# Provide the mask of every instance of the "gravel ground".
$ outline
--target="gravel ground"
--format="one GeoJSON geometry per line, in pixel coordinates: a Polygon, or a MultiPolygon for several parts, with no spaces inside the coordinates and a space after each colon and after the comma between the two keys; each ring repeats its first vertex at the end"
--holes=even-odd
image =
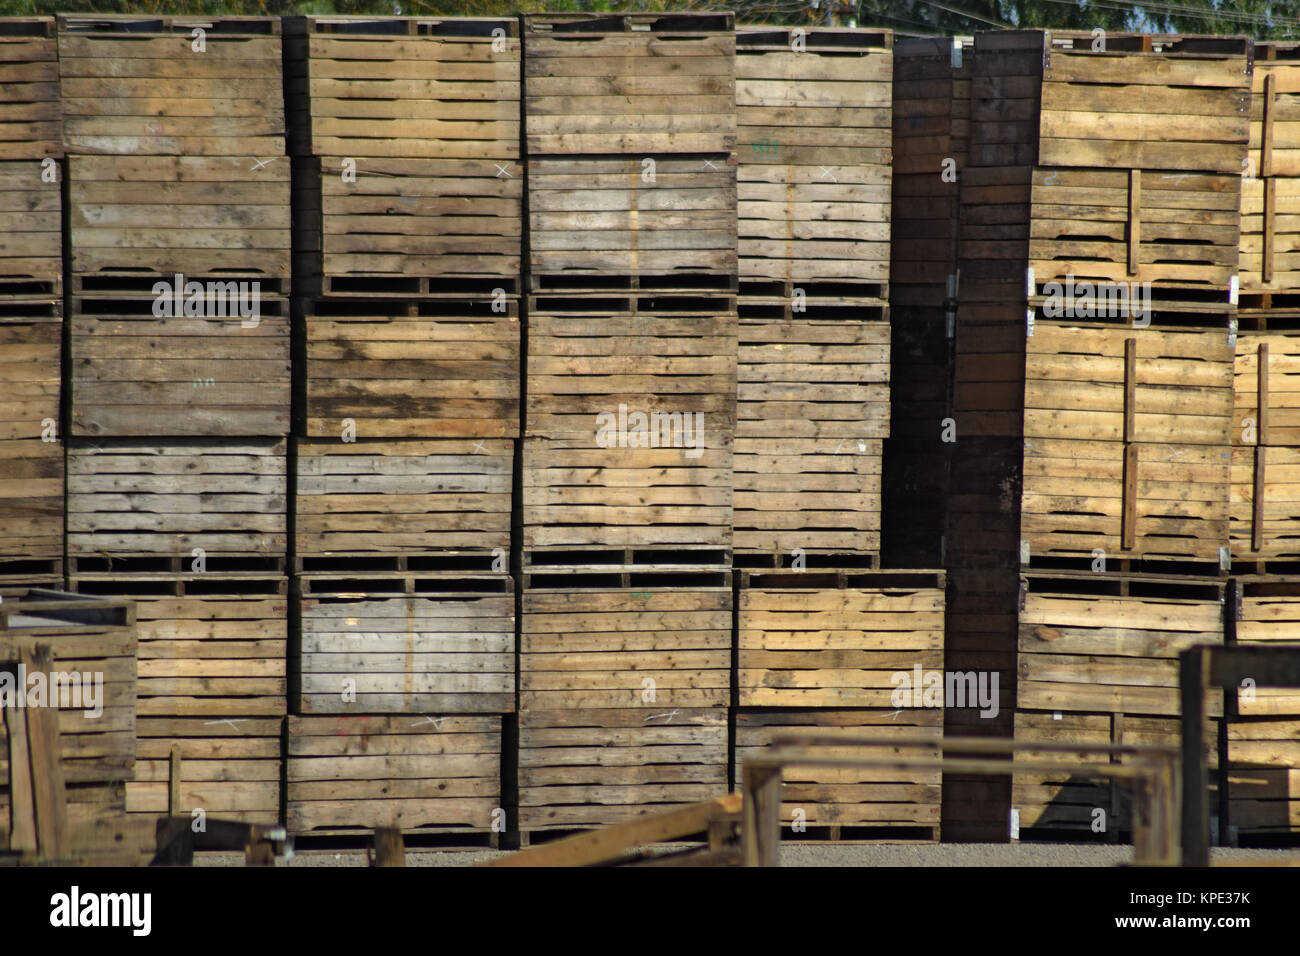
{"type": "MultiPolygon", "coordinates": [[[[787,843],[782,846],[782,865],[797,867],[1000,867],[1113,866],[1131,860],[1131,848],[1074,844],[815,844],[799,845],[787,843]]],[[[409,850],[406,855],[407,867],[449,867],[472,866],[507,854],[485,848],[449,851],[409,850]]],[[[365,851],[337,852],[313,850],[298,853],[286,864],[291,867],[362,867],[368,865],[365,851]]],[[[1300,850],[1214,849],[1214,860],[1292,860],[1300,864],[1300,850]]],[[[243,854],[205,853],[196,855],[196,866],[242,866],[243,854]]]]}

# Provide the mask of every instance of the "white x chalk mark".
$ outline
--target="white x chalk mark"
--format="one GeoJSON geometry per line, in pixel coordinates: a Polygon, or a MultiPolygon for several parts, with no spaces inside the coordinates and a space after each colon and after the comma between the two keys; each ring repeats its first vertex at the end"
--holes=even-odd
{"type": "Polygon", "coordinates": [[[481,449],[485,454],[488,450],[484,444],[480,441],[475,443],[474,448],[475,453],[478,453],[481,449]]]}
{"type": "Polygon", "coordinates": [[[667,713],[647,716],[642,722],[649,722],[652,720],[665,719],[665,722],[671,722],[675,716],[679,715],[680,711],[675,709],[674,711],[667,713]]]}
{"type": "Polygon", "coordinates": [[[237,730],[236,724],[242,722],[246,722],[242,719],[217,719],[219,720],[207,721],[206,720],[205,725],[215,725],[224,724],[229,725],[232,729],[237,730]]]}
{"type": "Polygon", "coordinates": [[[446,718],[426,717],[412,725],[417,727],[426,724],[432,724],[435,729],[439,729],[446,718]]]}
{"type": "Polygon", "coordinates": [[[897,716],[901,715],[901,710],[895,710],[891,715],[891,720],[896,720],[897,716]]]}
{"type": "Polygon", "coordinates": [[[269,159],[264,161],[259,160],[255,166],[250,169],[250,171],[255,171],[266,166],[271,162],[279,157],[273,157],[269,159]]]}
{"type": "Polygon", "coordinates": [[[494,164],[499,171],[496,177],[497,179],[504,175],[507,178],[513,178],[510,172],[505,167],[500,164],[494,164]]]}
{"type": "Polygon", "coordinates": [[[821,168],[822,172],[822,176],[819,178],[830,178],[833,182],[837,182],[837,180],[833,175],[830,168],[822,166],[821,168]]]}
{"type": "Polygon", "coordinates": [[[706,166],[711,169],[717,169],[717,167],[713,165],[713,163],[711,160],[705,159],[704,162],[706,166]]]}
{"type": "Polygon", "coordinates": [[[1184,179],[1191,174],[1167,174],[1162,176],[1162,178],[1167,179],[1172,179],[1178,182],[1180,182],[1184,179]]]}

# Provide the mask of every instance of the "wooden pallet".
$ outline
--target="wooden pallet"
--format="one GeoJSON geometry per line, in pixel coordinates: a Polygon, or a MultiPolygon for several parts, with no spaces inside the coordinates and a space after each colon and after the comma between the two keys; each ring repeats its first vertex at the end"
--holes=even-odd
{"type": "Polygon", "coordinates": [[[731,14],[616,14],[575,18],[533,13],[523,18],[524,107],[526,148],[529,154],[587,154],[726,153],[736,145],[734,20],[731,14]]]}
{"type": "Polygon", "coordinates": [[[738,552],[789,553],[797,547],[804,550],[879,553],[881,440],[889,434],[889,328],[885,323],[801,320],[769,322],[748,320],[741,324],[738,368],[736,446],[735,547],[738,552]]]}
{"type": "Polygon", "coordinates": [[[358,438],[513,438],[519,431],[520,326],[518,300],[486,294],[469,297],[442,297],[420,301],[371,299],[309,300],[304,306],[306,354],[306,435],[318,438],[342,438],[344,425],[351,420],[358,438]]]}
{"type": "MultiPolygon", "coordinates": [[[[1024,487],[1022,501],[1022,536],[1033,554],[1090,553],[1098,547],[1115,558],[1135,554],[1213,558],[1227,545],[1229,433],[1232,426],[1231,345],[1218,331],[1104,328],[1040,322],[1026,341],[1024,400],[1024,487]]],[[[1003,386],[1010,402],[1019,384],[1012,381],[1003,386]]]]}
{"type": "Polygon", "coordinates": [[[330,157],[294,160],[299,284],[311,294],[402,291],[414,280],[433,278],[431,285],[413,290],[427,294],[475,278],[493,277],[510,295],[518,291],[515,282],[521,268],[523,169],[518,160],[330,157]]]}
{"type": "Polygon", "coordinates": [[[201,549],[208,555],[283,556],[286,550],[286,450],[285,441],[180,441],[163,444],[131,439],[90,441],[75,438],[68,448],[68,555],[75,556],[191,555],[194,549],[201,549]]]}
{"type": "MultiPolygon", "coordinates": [[[[783,770],[781,817],[783,825],[799,823],[807,827],[867,827],[884,834],[899,828],[928,827],[930,839],[937,837],[941,803],[940,772],[932,770],[898,770],[867,768],[788,767],[783,770]]],[[[820,709],[743,710],[736,713],[735,780],[741,781],[746,758],[759,755],[779,737],[812,734],[833,737],[870,737],[886,740],[891,736],[941,738],[944,713],[939,709],[820,709]]],[[[807,838],[797,830],[789,838],[798,841],[807,838]]],[[[817,749],[830,754],[833,747],[817,749]]]]}
{"type": "Polygon", "coordinates": [[[900,672],[912,681],[915,667],[924,672],[943,670],[943,590],[934,588],[766,588],[750,586],[740,591],[738,625],[738,705],[742,707],[888,707],[894,701],[900,672]]]}
{"type": "Polygon", "coordinates": [[[296,121],[290,137],[291,153],[301,156],[402,157],[413,159],[518,159],[520,134],[520,47],[517,20],[482,18],[419,19],[402,21],[290,16],[284,19],[286,88],[289,108],[296,121]]]}
{"type": "Polygon", "coordinates": [[[118,155],[228,156],[256,160],[285,155],[285,122],[278,18],[207,18],[158,20],[60,15],[58,39],[64,144],[70,152],[118,155]],[[196,50],[193,28],[203,28],[203,52],[196,50]]]}
{"type": "MultiPolygon", "coordinates": [[[[736,428],[737,324],[735,314],[688,313],[654,316],[594,312],[590,314],[533,314],[529,316],[528,401],[524,432],[527,437],[579,440],[596,436],[606,423],[626,434],[628,446],[644,439],[649,447],[717,448],[726,444],[736,428]]],[[[611,429],[607,437],[612,442],[617,433],[611,429]]]]}
{"type": "MultiPolygon", "coordinates": [[[[0,293],[6,296],[21,295],[58,296],[62,290],[62,200],[59,169],[55,166],[53,179],[39,160],[0,160],[0,293]]],[[[0,117],[4,105],[0,102],[0,117]]]]}
{"type": "Polygon", "coordinates": [[[1300,67],[1297,63],[1295,44],[1255,43],[1251,78],[1249,163],[1243,173],[1241,196],[1240,276],[1242,294],[1289,292],[1300,289],[1300,236],[1296,218],[1300,211],[1300,154],[1293,145],[1294,133],[1290,110],[1300,99],[1300,67]]]}
{"type": "Polygon", "coordinates": [[[139,646],[138,715],[153,718],[254,718],[283,716],[286,712],[287,689],[288,579],[283,575],[254,575],[208,570],[177,575],[138,573],[81,573],[70,575],[71,588],[86,594],[108,594],[135,602],[139,646]]]}
{"type": "MultiPolygon", "coordinates": [[[[1024,596],[1019,618],[1019,650],[1017,706],[1029,710],[1064,710],[1158,716],[1179,715],[1178,654],[1189,647],[1224,642],[1222,585],[1208,581],[1186,586],[1166,582],[1129,595],[1097,593],[1096,582],[1121,579],[1112,575],[1084,573],[1070,579],[1030,577],[1030,589],[1024,596]],[[1147,596],[1156,589],[1161,596],[1147,596]]],[[[1207,704],[1210,715],[1222,715],[1221,702],[1211,698],[1207,704]]]]}
{"type": "Polygon", "coordinates": [[[472,440],[323,442],[297,441],[295,553],[299,556],[369,555],[400,552],[427,553],[445,549],[461,552],[509,553],[513,443],[508,440],[472,440]]]}
{"type": "Polygon", "coordinates": [[[200,809],[206,817],[272,826],[280,821],[282,759],[281,754],[283,717],[231,717],[209,718],[158,716],[141,716],[137,723],[138,757],[134,779],[126,783],[126,808],[129,814],[157,816],[175,815],[196,817],[200,809]]]}
{"type": "Polygon", "coordinates": [[[3,80],[3,90],[0,94],[0,160],[30,160],[60,153],[62,144],[62,114],[59,102],[59,64],[53,17],[6,18],[4,35],[0,37],[0,76],[3,80]]]}
{"type": "Polygon", "coordinates": [[[661,152],[626,158],[572,155],[532,157],[528,162],[529,263],[536,284],[538,277],[559,276],[576,287],[600,288],[609,278],[649,277],[690,283],[696,275],[735,276],[737,269],[736,160],[726,153],[681,157],[661,152]],[[585,284],[578,277],[591,277],[585,284]]]}
{"type": "MultiPolygon", "coordinates": [[[[1130,831],[1134,823],[1130,791],[1115,782],[1073,775],[1067,770],[1049,772],[1023,771],[1013,776],[1013,807],[1018,811],[1021,830],[1036,834],[1073,835],[1094,834],[1099,841],[1120,842],[1122,832],[1130,831]]],[[[1016,740],[1095,745],[1112,744],[1177,747],[1180,741],[1180,724],[1178,718],[1134,716],[1121,712],[1100,713],[1018,710],[1015,716],[1016,740]]],[[[1055,761],[1082,763],[1096,762],[1094,757],[1056,753],[1050,757],[1055,761]]],[[[1217,720],[1207,721],[1206,740],[1215,741],[1218,735],[1217,720]]],[[[1028,751],[1016,756],[1026,760],[1046,758],[1047,754],[1028,751]]],[[[1206,754],[1211,767],[1218,767],[1217,751],[1213,745],[1206,754]]]]}
{"type": "Polygon", "coordinates": [[[435,832],[489,830],[505,823],[501,809],[501,718],[492,716],[393,717],[361,716],[353,717],[288,717],[287,825],[291,832],[388,827],[435,832]]]}
{"type": "Polygon", "coordinates": [[[515,682],[514,596],[508,576],[445,576],[418,581],[413,594],[394,594],[376,586],[373,578],[355,579],[335,575],[333,594],[326,590],[331,580],[315,575],[310,591],[298,598],[303,634],[297,668],[302,686],[294,708],[305,714],[513,713],[515,682]]]}
{"type": "MultiPolygon", "coordinates": [[[[159,317],[156,298],[143,296],[74,297],[71,316],[72,428],[73,436],[284,436],[289,430],[290,371],[288,302],[280,297],[259,296],[256,317],[241,318],[234,298],[226,300],[234,317],[210,318],[197,316],[159,317]]],[[[174,288],[172,279],[158,277],[161,287],[174,288]]],[[[242,299],[251,313],[253,298],[242,299]]]]}
{"type": "Polygon", "coordinates": [[[739,266],[742,277],[801,280],[889,280],[891,121],[893,62],[891,31],[830,29],[792,30],[744,29],[737,34],[736,93],[739,266]]]}
{"type": "Polygon", "coordinates": [[[155,273],[148,279],[171,281],[176,272],[191,280],[215,279],[257,281],[263,295],[287,293],[290,274],[290,167],[286,159],[239,155],[77,155],[68,158],[71,270],[81,278],[76,292],[152,290],[152,283],[139,273],[155,273]]]}
{"type": "Polygon", "coordinates": [[[727,713],[725,708],[684,708],[645,704],[636,708],[522,709],[519,716],[519,826],[522,832],[609,826],[652,815],[676,807],[727,793],[727,713]]]}
{"type": "Polygon", "coordinates": [[[573,708],[642,708],[647,714],[675,708],[726,707],[730,701],[732,593],[730,587],[672,586],[651,591],[634,591],[623,588],[592,588],[576,586],[524,591],[520,654],[520,711],[549,711],[573,708]]]}
{"type": "MultiPolygon", "coordinates": [[[[135,758],[136,639],[133,607],[123,600],[82,596],[52,590],[24,587],[0,587],[0,660],[13,663],[8,667],[13,683],[6,693],[6,721],[0,721],[0,734],[5,735],[5,745],[0,748],[0,760],[7,764],[0,772],[0,780],[9,785],[7,736],[13,720],[24,713],[8,696],[15,693],[24,695],[27,708],[33,706],[30,654],[37,643],[51,648],[50,670],[57,674],[64,689],[55,694],[52,683],[46,681],[49,695],[40,706],[56,708],[61,763],[65,780],[71,783],[105,783],[129,778],[135,758]],[[24,684],[17,683],[17,664],[22,662],[29,677],[24,684]],[[71,675],[77,675],[70,683],[62,683],[71,675]]],[[[8,823],[8,812],[0,815],[8,823]]]]}
{"type": "Polygon", "coordinates": [[[732,539],[732,452],[730,435],[706,433],[702,447],[601,447],[594,438],[524,438],[522,456],[523,547],[532,550],[589,546],[610,549],[695,546],[729,550],[732,539]]]}

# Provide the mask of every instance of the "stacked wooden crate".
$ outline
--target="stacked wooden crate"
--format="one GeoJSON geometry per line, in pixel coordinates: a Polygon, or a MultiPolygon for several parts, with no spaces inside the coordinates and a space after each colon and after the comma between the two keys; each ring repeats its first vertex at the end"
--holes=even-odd
{"type": "Polygon", "coordinates": [[[0,579],[12,585],[60,583],[63,527],[64,458],[60,395],[62,348],[62,186],[58,58],[53,18],[6,18],[0,36],[0,385],[7,399],[0,420],[0,579]]]}
{"type": "Polygon", "coordinates": [[[968,161],[971,72],[971,41],[955,39],[901,39],[894,46],[892,221],[890,304],[891,355],[890,368],[891,422],[884,455],[883,553],[891,566],[936,566],[941,564],[951,435],[945,435],[950,409],[956,298],[959,292],[958,243],[961,179],[968,161]]]}
{"type": "MultiPolygon", "coordinates": [[[[940,572],[883,572],[826,574],[808,573],[745,574],[739,594],[735,779],[742,778],[744,760],[783,735],[938,737],[942,735],[944,693],[926,695],[927,681],[943,670],[944,575],[940,572]]],[[[937,839],[940,820],[940,774],[936,771],[786,767],[782,811],[782,824],[794,826],[795,839],[830,837],[937,839]]]]}
{"type": "MultiPolygon", "coordinates": [[[[1176,746],[1179,739],[1179,653],[1191,647],[1223,643],[1224,582],[1179,577],[1084,571],[1026,575],[1018,628],[1019,657],[1015,723],[1016,738],[1072,743],[1153,744],[1176,746]]],[[[1014,777],[1013,806],[1022,835],[1068,831],[1102,834],[1114,842],[1133,825],[1128,793],[1114,784],[1072,777],[1068,772],[1024,772],[1014,777]]],[[[1217,764],[1218,719],[1223,713],[1221,697],[1208,702],[1211,765],[1217,764]]]]}
{"type": "Polygon", "coordinates": [[[136,645],[132,605],[120,600],[89,598],[41,588],[0,588],[0,661],[5,672],[4,720],[0,722],[0,845],[6,850],[103,863],[122,862],[102,856],[112,848],[87,839],[92,831],[121,826],[126,811],[123,781],[130,778],[137,753],[135,726],[136,645]],[[67,810],[61,832],[44,817],[50,806],[67,810]],[[33,773],[39,768],[50,768],[56,761],[60,771],[33,773]],[[34,678],[38,671],[45,675],[43,685],[34,678]]]}
{"type": "Polygon", "coordinates": [[[287,819],[292,830],[316,833],[386,826],[420,833],[506,829],[501,788],[502,724],[515,709],[515,600],[510,564],[514,445],[519,433],[520,285],[523,173],[519,158],[520,47],[516,20],[294,17],[284,21],[295,196],[295,275],[303,277],[295,309],[305,344],[304,417],[295,423],[294,612],[303,636],[294,653],[293,716],[288,723],[287,819]]]}
{"type": "Polygon", "coordinates": [[[529,336],[522,466],[523,584],[520,659],[518,825],[523,834],[613,824],[726,792],[732,605],[730,574],[737,351],[736,284],[735,37],[730,14],[527,15],[522,20],[529,232],[526,281],[529,336]]]}
{"type": "MultiPolygon", "coordinates": [[[[1236,38],[1092,36],[1025,31],[977,34],[974,45],[969,160],[961,178],[960,278],[952,413],[959,453],[953,456],[946,543],[955,591],[948,617],[948,669],[995,668],[1008,675],[1024,647],[1017,648],[1018,570],[1121,572],[1137,587],[1175,587],[1143,576],[1160,570],[1211,587],[1227,566],[1232,363],[1237,299],[1238,204],[1247,154],[1249,83],[1246,42],[1236,38]]],[[[945,795],[945,813],[963,838],[1003,838],[1011,793],[985,783],[956,781],[945,795]]],[[[948,732],[1014,733],[1010,719],[971,725],[952,713],[948,732]]]]}
{"type": "Polygon", "coordinates": [[[72,390],[67,542],[69,583],[80,592],[129,597],[139,605],[141,678],[136,689],[138,765],[127,787],[127,810],[144,815],[206,813],[214,817],[268,824],[280,820],[280,738],[287,701],[287,442],[290,396],[289,309],[290,254],[289,185],[279,23],[275,18],[101,17],[59,17],[63,142],[68,154],[72,390]]]}
{"type": "Polygon", "coordinates": [[[737,32],[736,97],[740,299],[734,545],[739,561],[754,567],[789,567],[795,550],[858,567],[872,567],[879,554],[882,441],[889,433],[889,327],[887,321],[891,194],[892,33],[880,30],[747,28],[737,32]]]}

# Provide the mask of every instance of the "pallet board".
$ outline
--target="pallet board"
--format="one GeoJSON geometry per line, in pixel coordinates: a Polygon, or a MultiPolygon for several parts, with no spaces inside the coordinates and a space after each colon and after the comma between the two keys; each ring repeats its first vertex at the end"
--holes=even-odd
{"type": "Polygon", "coordinates": [[[5,19],[5,33],[0,38],[0,73],[4,88],[0,95],[0,160],[37,159],[60,153],[62,145],[62,113],[59,100],[59,68],[54,17],[11,17],[5,19]]]}
{"type": "Polygon", "coordinates": [[[73,556],[177,555],[188,558],[196,548],[207,555],[283,557],[286,551],[286,450],[285,441],[177,441],[164,444],[130,439],[89,441],[74,439],[68,449],[68,555],[73,556]]]}
{"type": "Polygon", "coordinates": [[[357,438],[511,438],[518,435],[521,339],[518,300],[503,293],[468,297],[443,297],[418,301],[350,298],[308,301],[303,305],[306,351],[306,435],[317,438],[341,438],[349,421],[357,438]]]}
{"type": "Polygon", "coordinates": [[[459,553],[507,553],[510,546],[513,444],[510,440],[477,440],[320,442],[299,440],[296,445],[295,552],[299,557],[452,551],[459,553]]]}
{"type": "Polygon", "coordinates": [[[141,718],[256,718],[285,715],[287,696],[288,581],[284,575],[256,576],[214,570],[180,574],[108,573],[78,573],[71,576],[72,587],[82,594],[106,594],[135,602],[139,664],[137,711],[141,718]]]}
{"type": "Polygon", "coordinates": [[[287,826],[291,832],[304,833],[315,830],[369,830],[386,827],[433,832],[490,830],[498,823],[505,829],[501,809],[501,718],[496,716],[350,717],[289,717],[287,723],[287,826]]]}
{"type": "MultiPolygon", "coordinates": [[[[129,778],[136,756],[135,731],[136,717],[137,647],[133,607],[124,600],[76,595],[42,588],[0,587],[0,658],[13,683],[5,694],[23,694],[26,707],[43,706],[56,707],[60,756],[64,778],[70,783],[106,783],[129,778]],[[19,667],[37,644],[49,646],[57,686],[47,678],[45,696],[34,698],[37,686],[29,673],[25,684],[18,684],[19,667]]],[[[0,781],[8,794],[8,736],[15,720],[23,716],[23,710],[8,700],[0,730],[5,742],[0,748],[0,781]]],[[[10,814],[0,813],[6,825],[10,814]]]]}
{"type": "Polygon", "coordinates": [[[365,581],[341,579],[334,594],[325,578],[313,582],[312,593],[299,598],[302,632],[301,647],[295,670],[302,684],[295,708],[305,714],[419,714],[508,713],[514,711],[515,675],[514,599],[508,577],[447,577],[421,580],[412,594],[396,594],[365,590],[365,581]]]}
{"type": "MultiPolygon", "coordinates": [[[[1187,589],[1170,584],[1163,590],[1170,597],[1087,593],[1091,585],[1085,577],[1063,581],[1034,578],[1020,613],[1017,707],[1032,710],[1065,710],[1159,716],[1179,715],[1178,653],[1193,646],[1223,643],[1222,586],[1204,583],[1187,589]]],[[[1210,697],[1206,706],[1213,717],[1222,714],[1222,703],[1210,697]]]]}
{"type": "Polygon", "coordinates": [[[290,166],[286,159],[240,155],[75,155],[68,158],[71,270],[80,278],[76,292],[137,288],[148,291],[155,280],[171,281],[177,272],[194,279],[259,281],[262,294],[287,293],[290,274],[290,166]]]}
{"type": "Polygon", "coordinates": [[[736,98],[739,255],[741,277],[803,281],[850,280],[887,281],[889,277],[890,197],[893,56],[891,31],[820,28],[794,30],[745,28],[736,35],[736,98]]]}
{"type": "Polygon", "coordinates": [[[520,711],[549,711],[573,708],[675,708],[726,707],[731,701],[731,627],[733,600],[730,587],[692,587],[680,585],[644,591],[621,588],[591,588],[579,586],[524,591],[520,654],[520,711]]]}
{"type": "Polygon", "coordinates": [[[285,129],[280,22],[277,18],[235,17],[161,20],[60,15],[58,41],[64,144],[70,152],[120,155],[223,156],[260,159],[285,155],[285,129]],[[202,27],[201,38],[192,32],[202,27]]]}
{"type": "Polygon", "coordinates": [[[730,154],[716,153],[700,156],[677,156],[661,152],[633,157],[583,156],[532,156],[528,161],[528,196],[530,269],[536,285],[540,277],[562,278],[576,289],[584,284],[600,289],[614,277],[625,281],[635,277],[645,286],[652,278],[661,288],[673,286],[673,279],[686,286],[699,275],[734,279],[737,270],[736,159],[730,154]]]}
{"type": "Polygon", "coordinates": [[[519,828],[524,832],[551,829],[572,829],[615,825],[664,812],[672,807],[710,799],[727,793],[727,709],[651,705],[635,707],[566,709],[522,709],[519,718],[519,828]]]}
{"type": "Polygon", "coordinates": [[[587,154],[724,153],[736,146],[736,93],[734,17],[730,14],[670,14],[565,16],[527,14],[522,19],[526,149],[531,154],[587,154]]]}
{"type": "MultiPolygon", "coordinates": [[[[0,295],[39,294],[55,296],[62,291],[62,202],[61,169],[51,160],[47,165],[38,160],[0,160],[0,295]]],[[[0,101],[0,117],[5,104],[0,101]]]]}
{"type": "Polygon", "coordinates": [[[414,285],[414,292],[432,292],[469,278],[500,277],[502,287],[513,294],[522,263],[523,168],[516,159],[368,158],[328,156],[295,160],[296,236],[299,252],[295,279],[308,290],[332,293],[397,290],[430,276],[433,281],[427,286],[414,285]]]}
{"type": "Polygon", "coordinates": [[[284,19],[286,89],[294,127],[290,141],[293,155],[515,160],[520,152],[520,49],[517,20],[489,18],[410,19],[406,20],[292,16],[284,19]]]}
{"type": "Polygon", "coordinates": [[[134,779],[126,783],[126,808],[129,814],[197,816],[195,811],[202,810],[206,817],[269,826],[280,822],[282,758],[281,754],[283,717],[230,717],[212,718],[141,716],[137,724],[139,754],[134,779]],[[177,793],[170,792],[174,760],[179,760],[177,793]]]}
{"type": "MultiPolygon", "coordinates": [[[[78,297],[73,300],[71,323],[72,434],[76,436],[283,436],[288,432],[291,377],[288,302],[277,296],[263,296],[249,283],[208,299],[201,310],[221,314],[168,316],[156,297],[78,297]]],[[[160,298],[174,301],[175,279],[159,279],[160,298]]]]}
{"type": "Polygon", "coordinates": [[[744,321],[740,324],[735,455],[734,548],[740,553],[790,554],[797,547],[806,551],[879,554],[882,439],[889,435],[889,326],[883,322],[796,319],[778,322],[744,321]]]}
{"type": "Polygon", "coordinates": [[[943,670],[944,591],[938,588],[762,588],[750,586],[739,591],[738,642],[738,707],[890,707],[901,673],[913,682],[915,667],[925,672],[943,670]]]}
{"type": "MultiPolygon", "coordinates": [[[[783,768],[781,819],[783,827],[797,822],[812,827],[871,827],[890,835],[898,828],[928,827],[930,839],[937,837],[940,820],[941,774],[936,770],[805,766],[791,765],[783,768]]],[[[943,718],[942,709],[850,709],[820,708],[815,710],[797,709],[737,711],[734,779],[741,782],[746,759],[760,755],[779,737],[808,735],[880,739],[886,748],[890,737],[941,739],[943,718]]],[[[844,754],[880,755],[880,748],[844,748],[844,754]]],[[[834,747],[814,747],[813,754],[834,755],[834,747]]],[[[909,747],[905,753],[924,753],[909,747]]],[[[801,839],[798,830],[791,839],[801,839]]]]}

